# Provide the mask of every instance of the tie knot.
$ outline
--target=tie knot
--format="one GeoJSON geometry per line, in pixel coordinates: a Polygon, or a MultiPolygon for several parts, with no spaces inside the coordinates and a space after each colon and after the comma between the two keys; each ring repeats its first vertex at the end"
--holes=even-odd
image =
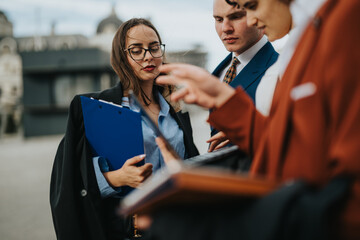
{"type": "Polygon", "coordinates": [[[234,57],[231,65],[227,71],[225,75],[223,82],[224,80],[224,82],[229,84],[235,77],[236,75],[236,65],[240,63],[240,61],[235,57],[234,57]]]}
{"type": "Polygon", "coordinates": [[[234,57],[232,63],[233,66],[237,66],[240,62],[237,57],[234,57]]]}

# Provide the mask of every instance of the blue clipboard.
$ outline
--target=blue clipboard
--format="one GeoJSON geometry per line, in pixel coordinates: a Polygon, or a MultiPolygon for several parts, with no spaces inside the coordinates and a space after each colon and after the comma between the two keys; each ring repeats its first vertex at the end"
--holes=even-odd
{"type": "MultiPolygon", "coordinates": [[[[110,170],[116,170],[122,167],[126,160],[138,155],[144,154],[144,146],[141,121],[141,114],[139,113],[115,104],[82,96],[80,96],[81,100],[85,130],[85,134],[88,141],[92,148],[94,156],[102,156],[108,159],[110,170]]],[[[136,165],[143,165],[145,161],[142,161],[136,165]]]]}

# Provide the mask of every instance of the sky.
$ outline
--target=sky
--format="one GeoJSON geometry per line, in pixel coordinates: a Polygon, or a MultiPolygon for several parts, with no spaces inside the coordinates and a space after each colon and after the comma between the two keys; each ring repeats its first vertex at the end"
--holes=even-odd
{"type": "Polygon", "coordinates": [[[55,32],[58,34],[80,34],[90,37],[95,35],[97,26],[99,22],[110,14],[112,6],[114,6],[118,17],[124,21],[133,17],[149,17],[158,30],[166,46],[167,50],[185,50],[196,44],[202,44],[204,50],[208,52],[208,63],[206,68],[211,72],[217,65],[227,54],[227,52],[216,34],[214,26],[214,20],[212,16],[212,0],[75,0],[0,0],[0,8],[7,16],[9,20],[13,23],[14,33],[14,37],[19,37],[37,35],[46,35],[50,34],[52,23],[55,23],[55,32]]]}

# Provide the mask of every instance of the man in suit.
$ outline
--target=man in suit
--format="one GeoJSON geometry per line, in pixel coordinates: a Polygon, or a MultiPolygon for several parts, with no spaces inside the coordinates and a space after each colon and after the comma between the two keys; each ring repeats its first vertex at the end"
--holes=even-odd
{"type": "MultiPolygon", "coordinates": [[[[234,8],[223,0],[214,0],[213,5],[213,16],[215,20],[215,26],[217,34],[223,43],[226,49],[230,52],[226,58],[216,67],[212,74],[219,78],[222,81],[228,82],[233,88],[240,86],[244,89],[253,101],[255,102],[255,95],[258,84],[262,81],[266,81],[266,79],[262,79],[265,72],[278,58],[278,54],[262,32],[254,26],[247,26],[246,11],[239,8],[234,8]],[[236,77],[231,80],[226,79],[235,58],[239,61],[235,67],[236,77]]],[[[211,128],[211,136],[213,136],[217,133],[217,129],[211,128]]],[[[224,139],[220,139],[216,144],[211,145],[210,151],[219,143],[224,139]]]]}
{"type": "Polygon", "coordinates": [[[247,26],[246,11],[239,8],[234,8],[222,0],[214,0],[213,9],[213,16],[215,20],[215,24],[216,32],[226,48],[230,53],[216,68],[212,73],[223,81],[227,71],[231,66],[233,58],[236,57],[239,61],[236,67],[236,77],[228,84],[235,88],[236,87],[241,86],[255,102],[255,94],[257,86],[259,83],[266,70],[277,60],[278,54],[267,40],[263,33],[254,26],[250,27],[247,26]]]}

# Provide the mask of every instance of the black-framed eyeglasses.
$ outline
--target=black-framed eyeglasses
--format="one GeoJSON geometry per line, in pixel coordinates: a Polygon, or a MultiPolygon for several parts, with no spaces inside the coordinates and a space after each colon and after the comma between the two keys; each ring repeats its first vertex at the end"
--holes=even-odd
{"type": "Polygon", "coordinates": [[[127,49],[124,49],[124,51],[127,51],[131,58],[136,61],[140,61],[144,59],[147,51],[149,51],[149,52],[153,58],[160,58],[164,55],[165,49],[165,44],[155,44],[157,45],[153,45],[147,49],[146,49],[142,47],[131,47],[127,49]]]}

